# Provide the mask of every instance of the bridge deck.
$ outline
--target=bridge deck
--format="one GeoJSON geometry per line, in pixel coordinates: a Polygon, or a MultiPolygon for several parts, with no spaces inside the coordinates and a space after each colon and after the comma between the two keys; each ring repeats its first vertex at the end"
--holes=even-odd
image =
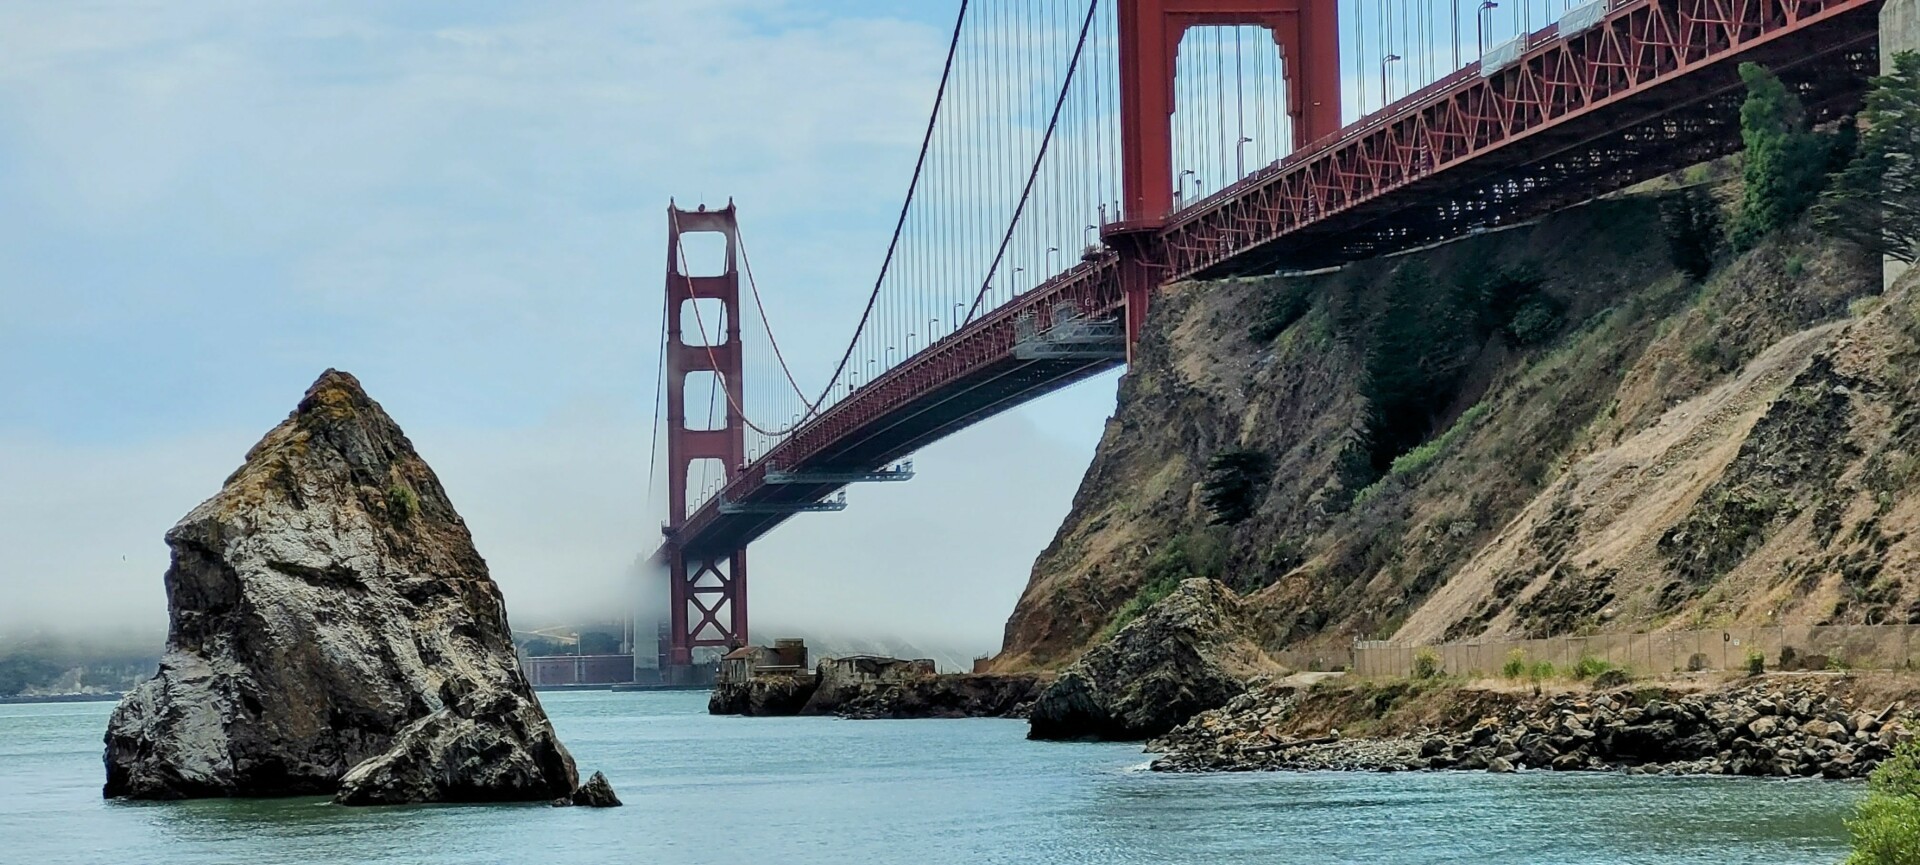
{"type": "MultiPolygon", "coordinates": [[[[1877,14],[1882,0],[1626,0],[1594,28],[1562,38],[1550,28],[1534,35],[1525,56],[1491,75],[1471,66],[1173,215],[1158,233],[1156,255],[1170,280],[1253,273],[1355,260],[1465,234],[1473,227],[1524,219],[1739,149],[1738,110],[1743,92],[1736,65],[1749,59],[1773,67],[1821,117],[1853,109],[1877,66],[1877,14]]],[[[1114,359],[1021,360],[1014,352],[1019,321],[1033,316],[1043,321],[1064,301],[1090,317],[1112,317],[1123,308],[1117,256],[1109,255],[1076,266],[907,359],[829,409],[742,472],[668,539],[688,550],[735,550],[777,526],[785,514],[719,513],[719,501],[769,504],[814,502],[834,487],[765,483],[766,470],[871,469],[1001,411],[1118,364],[1114,359]]]]}

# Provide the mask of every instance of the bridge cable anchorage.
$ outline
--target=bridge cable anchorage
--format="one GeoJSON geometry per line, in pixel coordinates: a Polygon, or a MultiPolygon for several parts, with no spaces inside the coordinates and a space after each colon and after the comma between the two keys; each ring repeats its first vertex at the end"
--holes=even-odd
{"type": "Polygon", "coordinates": [[[1099,0],[1091,0],[1081,26],[1078,39],[1060,92],[1054,102],[1051,118],[1040,143],[1017,205],[982,284],[962,322],[963,326],[972,322],[989,290],[1030,198],[1035,183],[1056,130],[1087,40],[1087,36],[1099,4],[1099,0]]]}

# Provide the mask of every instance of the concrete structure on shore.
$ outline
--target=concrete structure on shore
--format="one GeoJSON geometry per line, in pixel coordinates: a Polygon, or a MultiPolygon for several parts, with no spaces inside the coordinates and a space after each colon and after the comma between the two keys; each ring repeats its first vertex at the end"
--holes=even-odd
{"type": "MultiPolygon", "coordinates": [[[[1883,74],[1891,71],[1894,54],[1904,51],[1920,51],[1920,0],[1887,0],[1880,13],[1880,42],[1881,70],[1883,74]]],[[[1885,286],[1889,287],[1910,268],[1907,263],[1890,258],[1886,261],[1885,286]]]]}

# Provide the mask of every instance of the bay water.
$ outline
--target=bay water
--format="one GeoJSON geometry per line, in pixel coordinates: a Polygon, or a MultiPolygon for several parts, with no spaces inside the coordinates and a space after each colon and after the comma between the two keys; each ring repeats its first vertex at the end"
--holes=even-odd
{"type": "Polygon", "coordinates": [[[1023,722],[998,720],[851,721],[825,718],[748,719],[705,715],[705,693],[543,693],[542,700],[585,775],[598,768],[608,775],[627,806],[609,810],[523,806],[432,806],[350,809],[315,798],[139,803],[102,801],[101,739],[112,704],[0,705],[0,862],[24,865],[222,863],[253,865],[288,863],[729,863],[946,865],[950,863],[1484,863],[1488,865],[1678,865],[1682,863],[1834,863],[1845,857],[1845,818],[1865,788],[1857,783],[1642,777],[1585,773],[1241,774],[1186,776],[1151,773],[1139,745],[1027,742],[1023,722]]]}

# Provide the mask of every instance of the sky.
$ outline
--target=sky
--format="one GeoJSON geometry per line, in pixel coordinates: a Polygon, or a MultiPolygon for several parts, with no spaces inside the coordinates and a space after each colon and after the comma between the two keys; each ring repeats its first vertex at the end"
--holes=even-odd
{"type": "MultiPolygon", "coordinates": [[[[934,89],[952,13],[948,3],[758,1],[453,4],[195,2],[15,2],[0,5],[0,516],[0,629],[165,627],[163,531],[210,494],[325,367],[352,371],[407,431],[455,499],[521,628],[633,600],[632,561],[660,540],[647,489],[667,203],[739,202],[759,281],[788,351],[823,356],[845,341],[885,243],[934,89]]],[[[900,636],[971,651],[992,651],[1036,555],[1061,520],[1114,400],[1112,375],[983,424],[920,453],[913,483],[854,488],[847,512],[797,517],[751,549],[755,623],[900,636]]]]}
{"type": "MultiPolygon", "coordinates": [[[[465,1],[458,3],[15,0],[0,5],[0,550],[0,630],[165,626],[163,531],[208,495],[326,367],[350,370],[404,427],[455,499],[522,628],[638,603],[633,561],[658,545],[661,512],[648,496],[667,205],[737,202],[769,313],[796,368],[828,368],[845,342],[886,246],[937,83],[956,4],[947,0],[465,1]]],[[[1060,523],[1113,405],[1117,376],[1110,373],[976,426],[917,454],[915,481],[853,488],[846,512],[797,516],[751,549],[751,607],[760,637],[784,626],[914,640],[953,651],[992,652],[1036,556],[1060,523]]],[[[1397,30],[1376,19],[1346,68],[1349,118],[1377,54],[1420,50],[1372,42],[1397,30]]],[[[1570,0],[1537,0],[1540,23],[1570,0]]]]}

